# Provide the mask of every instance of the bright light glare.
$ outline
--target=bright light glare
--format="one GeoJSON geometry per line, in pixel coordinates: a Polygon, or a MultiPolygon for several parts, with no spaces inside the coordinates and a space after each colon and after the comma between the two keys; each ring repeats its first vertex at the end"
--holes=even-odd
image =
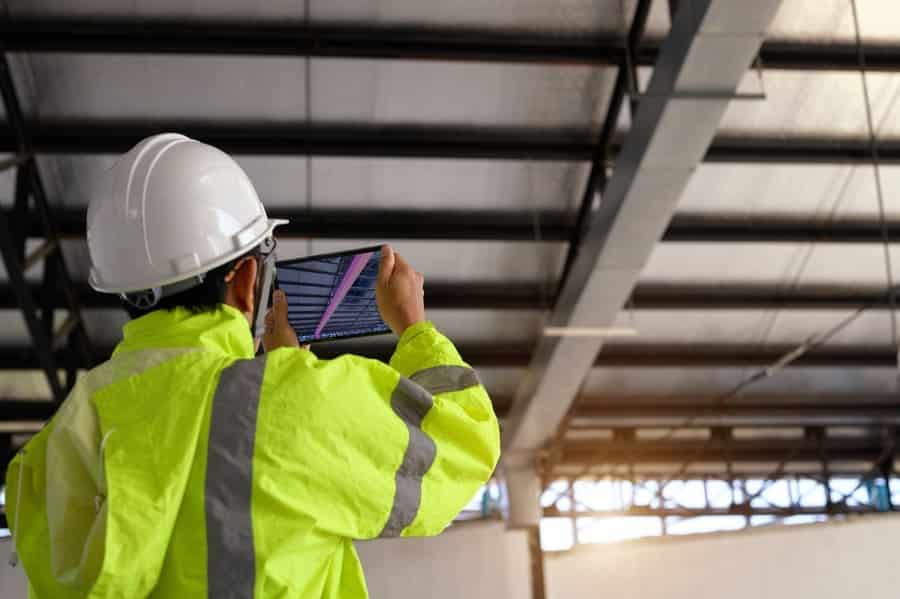
{"type": "Polygon", "coordinates": [[[737,530],[744,528],[746,522],[744,516],[705,516],[681,520],[674,518],[667,519],[667,533],[674,535],[705,533],[718,531],[737,530]]]}
{"type": "Polygon", "coordinates": [[[583,543],[607,543],[652,536],[658,536],[662,534],[662,526],[659,518],[653,517],[633,516],[635,517],[585,518],[578,518],[579,541],[583,543]]]}
{"type": "Polygon", "coordinates": [[[571,549],[574,544],[574,538],[571,520],[566,518],[543,518],[540,523],[541,546],[544,551],[561,551],[571,549]]]}
{"type": "Polygon", "coordinates": [[[782,520],[781,523],[787,525],[810,524],[812,523],[823,522],[827,520],[827,516],[823,515],[797,515],[795,516],[787,517],[782,520]]]}
{"type": "Polygon", "coordinates": [[[546,488],[540,497],[541,507],[548,507],[553,505],[554,501],[560,497],[565,495],[568,487],[567,481],[555,481],[546,488]]]}

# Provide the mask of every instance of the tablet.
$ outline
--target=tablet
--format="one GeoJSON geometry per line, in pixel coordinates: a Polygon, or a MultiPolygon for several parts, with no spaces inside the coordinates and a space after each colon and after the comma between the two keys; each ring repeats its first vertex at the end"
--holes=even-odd
{"type": "Polygon", "coordinates": [[[302,344],[323,341],[391,333],[390,329],[381,318],[377,307],[375,293],[382,248],[378,246],[362,249],[277,262],[275,280],[277,288],[285,292],[288,304],[288,319],[302,344]]]}

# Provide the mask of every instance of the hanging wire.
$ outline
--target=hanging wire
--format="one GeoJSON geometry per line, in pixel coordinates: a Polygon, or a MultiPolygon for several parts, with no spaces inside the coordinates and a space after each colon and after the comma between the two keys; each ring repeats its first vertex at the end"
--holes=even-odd
{"type": "MultiPolygon", "coordinates": [[[[788,351],[770,365],[759,369],[745,378],[729,391],[718,397],[699,413],[686,418],[677,426],[672,428],[656,442],[661,442],[671,439],[678,431],[690,426],[705,415],[736,397],[750,386],[770,377],[797,360],[811,350],[821,346],[826,343],[854,322],[869,309],[878,304],[881,300],[873,300],[859,308],[829,329],[812,337],[792,350],[788,351]]],[[[669,477],[663,482],[658,491],[660,497],[665,486],[683,476],[694,462],[705,454],[711,448],[711,443],[707,442],[699,446],[692,456],[684,463],[675,474],[669,477]]],[[[783,464],[793,458],[794,451],[776,468],[777,472],[783,464]]]]}
{"type": "MultiPolygon", "coordinates": [[[[659,443],[669,440],[679,431],[689,427],[698,420],[734,398],[749,387],[774,375],[810,351],[819,347],[826,343],[845,329],[867,311],[883,302],[885,297],[896,294],[899,289],[895,287],[885,291],[882,295],[863,305],[829,329],[821,333],[811,336],[808,340],[784,354],[768,366],[760,368],[745,378],[730,390],[716,398],[697,414],[687,417],[678,424],[669,428],[667,433],[654,442],[659,443]]],[[[688,469],[711,448],[712,443],[708,442],[698,446],[694,453],[682,465],[677,472],[661,482],[657,489],[655,498],[662,500],[665,486],[685,475],[688,469]]],[[[773,475],[767,476],[764,480],[768,479],[782,471],[795,456],[800,448],[796,447],[776,466],[773,475]]],[[[575,480],[589,475],[596,462],[588,465],[570,479],[575,480]]],[[[609,473],[615,472],[617,464],[607,468],[609,473]]]]}
{"type": "MultiPolygon", "coordinates": [[[[304,90],[305,112],[305,124],[308,131],[311,124],[312,117],[311,114],[311,58],[308,54],[304,59],[304,90]]],[[[305,162],[305,180],[306,208],[308,214],[312,211],[312,156],[307,154],[305,162]]],[[[304,22],[304,27],[308,28],[310,19],[310,0],[303,0],[304,22]]],[[[312,255],[312,241],[311,236],[306,239],[306,250],[307,256],[312,255]]]]}
{"type": "Polygon", "coordinates": [[[856,0],[850,0],[854,25],[854,29],[858,64],[864,100],[866,119],[879,214],[879,220],[884,256],[887,285],[890,290],[888,299],[890,311],[891,335],[891,343],[898,356],[898,368],[900,368],[900,348],[898,348],[896,304],[896,291],[894,287],[889,233],[886,221],[885,205],[880,167],[880,159],[876,132],[873,119],[871,101],[866,74],[866,61],[865,52],[862,40],[856,0]]]}
{"type": "MultiPolygon", "coordinates": [[[[896,298],[898,289],[894,283],[890,250],[890,238],[887,225],[883,188],[880,170],[880,159],[866,75],[866,61],[860,31],[856,0],[850,0],[854,22],[858,61],[862,84],[872,163],[875,179],[879,213],[879,222],[881,234],[887,283],[886,296],[889,308],[891,327],[891,343],[900,366],[900,345],[897,334],[896,298]]],[[[737,396],[750,386],[770,377],[801,357],[809,351],[826,343],[855,321],[864,313],[882,301],[878,299],[863,305],[834,326],[821,334],[815,335],[768,366],[760,369],[748,376],[729,391],[715,399],[704,409],[673,427],[655,442],[663,442],[670,439],[679,431],[688,427],[708,413],[737,396]]],[[[699,446],[692,456],[682,465],[676,473],[663,481],[657,488],[656,499],[662,501],[665,488],[669,483],[684,476],[692,464],[710,449],[711,443],[707,442],[699,446]]],[[[796,447],[762,480],[767,480],[780,477],[789,462],[795,457],[800,448],[796,447]]],[[[879,456],[870,472],[863,476],[859,486],[878,469],[885,456],[879,456]]],[[[587,475],[593,467],[588,465],[575,479],[587,475]]],[[[765,486],[758,493],[748,496],[747,503],[760,496],[765,486]]]]}
{"type": "MultiPolygon", "coordinates": [[[[879,222],[882,240],[886,277],[888,285],[887,299],[889,306],[891,329],[891,343],[898,361],[898,368],[900,368],[900,346],[898,346],[896,305],[897,289],[894,285],[892,263],[890,251],[890,239],[886,219],[885,203],[880,168],[880,159],[871,103],[866,74],[865,52],[862,40],[856,0],[849,0],[853,18],[857,57],[864,101],[868,134],[879,212],[879,222]]],[[[870,478],[877,474],[883,461],[894,451],[894,444],[888,443],[882,453],[874,462],[870,471],[862,476],[858,485],[851,493],[855,493],[870,478]]],[[[791,453],[779,462],[773,474],[777,476],[793,458],[799,449],[795,448],[791,453]]]]}

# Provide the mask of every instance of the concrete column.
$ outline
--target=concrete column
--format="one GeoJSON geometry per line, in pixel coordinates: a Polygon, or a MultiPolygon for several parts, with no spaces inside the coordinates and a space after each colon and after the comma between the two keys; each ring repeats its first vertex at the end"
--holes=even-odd
{"type": "Polygon", "coordinates": [[[504,470],[509,500],[509,528],[527,530],[528,538],[531,576],[531,599],[545,599],[546,593],[544,575],[544,563],[540,537],[540,522],[542,515],[540,500],[542,489],[541,478],[537,475],[534,452],[511,452],[504,455],[504,470]]]}
{"type": "Polygon", "coordinates": [[[504,459],[504,469],[509,499],[509,527],[514,528],[524,528],[539,525],[542,515],[542,509],[540,503],[540,498],[542,491],[541,481],[536,469],[533,455],[519,456],[517,459],[505,454],[504,459]]]}

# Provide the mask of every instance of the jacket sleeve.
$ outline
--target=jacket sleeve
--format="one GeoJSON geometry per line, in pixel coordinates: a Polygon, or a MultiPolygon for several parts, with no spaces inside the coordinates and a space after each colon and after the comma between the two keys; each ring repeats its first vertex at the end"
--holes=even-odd
{"type": "Polygon", "coordinates": [[[441,532],[493,473],[500,451],[498,424],[488,396],[473,370],[464,363],[453,344],[426,321],[409,328],[403,335],[389,364],[350,355],[326,362],[303,350],[282,349],[268,354],[260,402],[254,458],[254,504],[259,510],[263,501],[306,517],[318,528],[342,536],[363,539],[382,537],[435,535],[441,532]]]}

